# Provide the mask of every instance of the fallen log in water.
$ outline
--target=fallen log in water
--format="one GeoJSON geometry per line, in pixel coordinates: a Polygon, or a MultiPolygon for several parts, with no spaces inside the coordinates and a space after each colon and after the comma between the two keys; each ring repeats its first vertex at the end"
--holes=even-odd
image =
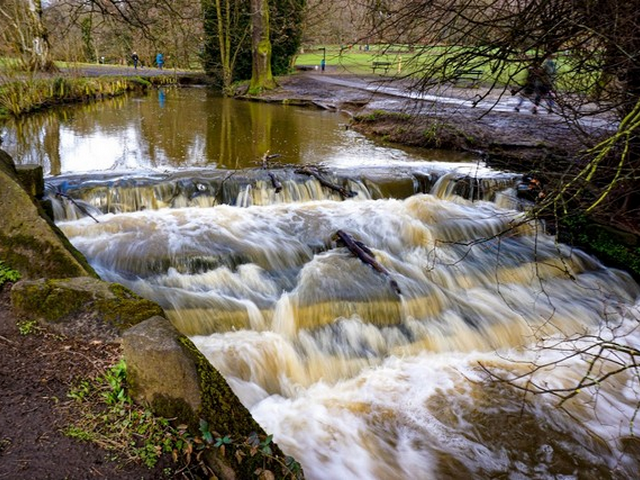
{"type": "MultiPolygon", "coordinates": [[[[269,164],[270,161],[281,156],[280,154],[270,154],[268,150],[263,156],[261,163],[262,169],[267,170],[271,168],[269,164]]],[[[282,191],[282,184],[278,179],[273,173],[269,171],[268,175],[271,181],[272,185],[275,190],[275,193],[278,193],[282,191]]]]}
{"type": "Polygon", "coordinates": [[[301,168],[295,170],[295,173],[303,174],[311,176],[314,178],[323,186],[337,192],[344,198],[351,198],[357,195],[357,193],[330,182],[323,177],[315,170],[305,166],[301,168]]]}
{"type": "Polygon", "coordinates": [[[272,185],[275,189],[275,193],[279,193],[282,189],[282,184],[274,174],[270,172],[268,172],[268,174],[271,180],[272,185]]]}
{"type": "Polygon", "coordinates": [[[400,296],[402,293],[396,281],[391,277],[391,273],[376,260],[373,252],[364,244],[356,240],[349,234],[339,229],[336,233],[337,240],[345,246],[351,253],[357,257],[364,263],[370,266],[376,271],[389,278],[392,289],[400,296]]]}
{"type": "Polygon", "coordinates": [[[97,223],[100,223],[94,216],[90,214],[86,208],[81,205],[73,198],[67,194],[59,190],[54,193],[58,197],[64,198],[68,200],[72,203],[81,211],[92,219],[97,223]]]}

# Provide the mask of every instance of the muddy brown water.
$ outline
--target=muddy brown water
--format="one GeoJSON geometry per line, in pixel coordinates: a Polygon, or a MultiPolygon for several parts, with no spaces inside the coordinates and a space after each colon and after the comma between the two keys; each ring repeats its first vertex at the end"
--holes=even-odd
{"type": "Polygon", "coordinates": [[[630,372],[573,398],[559,411],[553,398],[542,395],[524,400],[516,389],[488,383],[484,367],[506,376],[521,376],[533,361],[561,363],[537,373],[539,384],[571,389],[589,367],[588,358],[564,356],[556,341],[583,332],[617,336],[636,345],[639,286],[624,273],[604,267],[594,258],[558,244],[531,224],[513,228],[522,218],[509,193],[513,178],[487,168],[475,157],[396,149],[377,144],[344,127],[344,118],[336,113],[220,99],[203,90],[163,90],[142,98],[124,98],[80,108],[60,110],[7,136],[19,162],[41,162],[50,183],[78,201],[55,196],[58,225],[105,279],[120,282],[163,305],[173,323],[192,338],[281,448],[301,461],[308,479],[347,478],[367,479],[492,477],[533,478],[625,478],[637,471],[637,459],[623,448],[625,436],[640,434],[632,422],[637,379],[630,372]],[[384,267],[385,275],[367,266],[334,240],[336,231],[349,232],[384,267]],[[357,192],[346,198],[326,188],[317,178],[300,177],[296,166],[323,163],[325,178],[357,192]],[[455,194],[460,178],[499,179],[474,202],[455,194]],[[284,188],[278,193],[260,163],[266,152],[281,155],[272,159],[284,188]],[[77,208],[80,202],[93,213],[93,219],[77,208]],[[395,188],[381,188],[391,178],[395,188]],[[401,293],[389,288],[391,278],[401,293]]]}

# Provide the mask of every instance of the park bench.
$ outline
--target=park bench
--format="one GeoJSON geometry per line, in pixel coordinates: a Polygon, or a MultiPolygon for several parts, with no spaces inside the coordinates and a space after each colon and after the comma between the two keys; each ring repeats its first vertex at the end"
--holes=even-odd
{"type": "Polygon", "coordinates": [[[372,63],[372,67],[373,73],[375,73],[377,68],[378,69],[384,69],[384,73],[388,73],[388,71],[391,66],[391,62],[383,61],[375,61],[373,62],[372,63]]]}
{"type": "Polygon", "coordinates": [[[469,69],[458,73],[454,79],[454,83],[464,82],[474,86],[478,83],[484,71],[477,69],[469,69]]]}

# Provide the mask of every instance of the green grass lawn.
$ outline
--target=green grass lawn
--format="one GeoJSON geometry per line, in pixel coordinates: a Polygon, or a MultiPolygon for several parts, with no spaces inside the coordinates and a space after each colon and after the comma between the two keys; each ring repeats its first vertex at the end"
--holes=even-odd
{"type": "MultiPolygon", "coordinates": [[[[319,68],[324,57],[328,68],[335,72],[365,75],[373,74],[373,62],[390,62],[390,67],[386,74],[391,75],[399,74],[406,75],[420,74],[423,65],[435,62],[443,62],[452,55],[459,53],[465,47],[447,46],[435,46],[423,48],[419,51],[405,45],[373,45],[367,48],[363,45],[358,45],[343,47],[336,45],[306,47],[303,53],[296,58],[295,66],[314,66],[319,68]]],[[[499,85],[513,86],[522,85],[526,77],[526,64],[516,61],[510,64],[499,64],[489,61],[483,64],[479,58],[479,66],[473,66],[473,70],[482,70],[480,81],[484,83],[495,83],[499,85]]],[[[556,60],[558,75],[557,88],[561,90],[571,90],[571,85],[576,86],[579,77],[563,75],[568,69],[568,58],[560,55],[556,60]]],[[[385,74],[384,70],[377,69],[376,74],[385,74]]]]}
{"type": "Polygon", "coordinates": [[[391,53],[385,52],[381,47],[373,47],[368,50],[363,46],[354,46],[350,48],[341,48],[338,46],[327,46],[325,51],[320,47],[316,47],[305,49],[303,53],[296,58],[295,66],[316,66],[320,67],[322,59],[325,58],[327,66],[345,73],[364,74],[372,74],[372,62],[388,62],[392,65],[389,70],[390,74],[397,72],[398,62],[402,63],[402,55],[397,53],[391,53]]]}
{"type": "MultiPolygon", "coordinates": [[[[340,48],[340,46],[314,47],[307,48],[296,59],[295,66],[320,66],[322,59],[325,58],[327,66],[346,73],[363,74],[373,74],[373,62],[388,62],[390,66],[388,71],[389,75],[400,73],[404,75],[410,75],[420,71],[424,64],[436,61],[442,61],[438,57],[445,53],[445,47],[436,46],[417,52],[404,45],[373,45],[368,48],[360,45],[350,47],[340,48]]],[[[491,79],[489,73],[490,69],[488,65],[477,68],[484,71],[483,80],[487,81],[491,79]]],[[[382,73],[385,71],[377,69],[376,73],[382,73]]]]}

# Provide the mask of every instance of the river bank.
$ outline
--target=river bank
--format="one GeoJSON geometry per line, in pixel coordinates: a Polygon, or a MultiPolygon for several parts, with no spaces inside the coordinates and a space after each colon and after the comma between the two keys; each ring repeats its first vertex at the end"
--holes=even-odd
{"type": "Polygon", "coordinates": [[[165,85],[185,85],[206,83],[206,79],[201,72],[193,72],[173,70],[163,70],[155,68],[137,69],[126,67],[97,65],[86,67],[66,67],[57,72],[44,74],[28,74],[10,71],[0,71],[0,121],[9,116],[16,117],[52,107],[56,105],[93,101],[118,96],[130,92],[144,92],[153,87],[165,85]]]}
{"type": "Polygon", "coordinates": [[[113,344],[97,344],[57,335],[35,326],[28,328],[30,319],[18,318],[11,307],[9,293],[12,285],[8,283],[0,286],[0,414],[0,479],[14,480],[19,478],[42,479],[63,479],[114,478],[129,480],[169,478],[164,468],[173,466],[169,456],[152,469],[140,464],[132,463],[92,442],[75,439],[64,433],[71,423],[72,405],[74,401],[68,397],[70,389],[81,381],[101,374],[121,357],[120,346],[113,344]]]}
{"type": "MultiPolygon", "coordinates": [[[[597,127],[588,127],[582,131],[576,130],[559,115],[543,113],[534,116],[530,111],[515,112],[514,107],[518,99],[510,95],[503,95],[478,86],[452,86],[432,91],[420,96],[409,90],[406,82],[374,76],[327,75],[306,72],[279,79],[279,89],[261,94],[259,100],[301,105],[309,105],[342,112],[353,118],[352,127],[368,135],[372,135],[386,142],[429,148],[455,149],[481,153],[497,162],[501,159],[521,162],[541,161],[550,156],[557,157],[571,155],[590,145],[587,133],[598,135],[597,127]]],[[[600,134],[607,133],[602,128],[600,134]]]]}

